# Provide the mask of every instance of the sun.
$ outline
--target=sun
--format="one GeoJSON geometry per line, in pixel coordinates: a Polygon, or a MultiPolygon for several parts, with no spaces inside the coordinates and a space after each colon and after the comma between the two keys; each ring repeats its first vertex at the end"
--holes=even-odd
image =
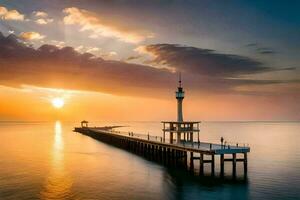
{"type": "Polygon", "coordinates": [[[63,107],[65,102],[64,103],[64,99],[57,97],[58,98],[53,98],[52,101],[52,105],[53,107],[58,109],[63,107]]]}

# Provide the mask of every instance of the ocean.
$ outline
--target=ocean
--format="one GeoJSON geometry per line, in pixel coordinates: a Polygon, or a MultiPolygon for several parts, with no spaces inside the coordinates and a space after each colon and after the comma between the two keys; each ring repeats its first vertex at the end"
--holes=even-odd
{"type": "MultiPolygon", "coordinates": [[[[243,179],[242,163],[238,163],[238,181],[230,180],[231,166],[228,162],[225,166],[225,181],[217,178],[210,178],[208,174],[204,177],[181,170],[160,164],[126,151],[95,140],[86,136],[72,132],[73,128],[81,123],[54,121],[56,122],[0,122],[0,134],[1,138],[0,153],[0,200],[21,199],[125,199],[131,200],[154,199],[204,199],[208,200],[213,199],[227,200],[238,199],[255,199],[259,200],[278,199],[284,200],[291,199],[300,199],[300,122],[201,122],[200,141],[219,143],[221,135],[227,141],[233,143],[237,142],[250,144],[251,151],[248,155],[248,179],[243,179]]],[[[162,125],[158,122],[92,122],[90,126],[117,125],[124,125],[120,130],[161,136],[162,125]]]]}

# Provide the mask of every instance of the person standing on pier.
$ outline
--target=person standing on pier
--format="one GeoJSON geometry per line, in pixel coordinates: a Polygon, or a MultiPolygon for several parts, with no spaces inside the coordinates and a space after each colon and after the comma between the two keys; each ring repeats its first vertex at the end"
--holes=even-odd
{"type": "Polygon", "coordinates": [[[222,136],[220,140],[221,140],[221,146],[223,149],[223,146],[224,138],[222,136]]]}

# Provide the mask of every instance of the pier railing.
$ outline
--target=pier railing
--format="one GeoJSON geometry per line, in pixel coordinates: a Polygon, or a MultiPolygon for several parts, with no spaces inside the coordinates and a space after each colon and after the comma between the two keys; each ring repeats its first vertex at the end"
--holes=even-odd
{"type": "Polygon", "coordinates": [[[110,132],[114,133],[115,134],[119,134],[131,137],[133,137],[146,140],[154,141],[159,142],[163,142],[163,138],[159,136],[155,136],[148,134],[144,134],[131,132],[121,131],[111,130],[110,132]]]}
{"type": "MultiPolygon", "coordinates": [[[[249,144],[244,143],[240,143],[230,142],[227,141],[222,144],[217,144],[199,141],[192,142],[188,141],[183,141],[177,144],[175,140],[174,141],[173,145],[175,145],[192,148],[196,149],[209,150],[233,150],[249,148],[249,144]]],[[[158,142],[169,144],[170,144],[168,137],[164,142],[162,137],[158,136],[154,136],[149,134],[145,134],[130,132],[114,130],[107,131],[116,134],[122,135],[134,138],[138,138],[140,139],[158,142]]]]}

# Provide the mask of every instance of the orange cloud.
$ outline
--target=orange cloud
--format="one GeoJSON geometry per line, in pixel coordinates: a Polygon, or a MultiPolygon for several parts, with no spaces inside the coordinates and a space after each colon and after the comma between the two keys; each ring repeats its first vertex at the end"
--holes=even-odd
{"type": "Polygon", "coordinates": [[[86,10],[74,7],[69,8],[65,8],[63,12],[67,15],[64,18],[64,23],[68,25],[78,25],[81,27],[81,31],[92,31],[90,38],[96,38],[99,36],[116,38],[123,42],[134,43],[138,43],[143,41],[149,38],[153,37],[153,34],[147,31],[141,30],[135,28],[122,25],[109,19],[104,18],[97,15],[96,14],[86,10]]]}
{"type": "Polygon", "coordinates": [[[0,15],[4,15],[8,12],[6,8],[4,7],[0,7],[0,15]]]}
{"type": "Polygon", "coordinates": [[[19,35],[20,37],[21,38],[25,40],[40,40],[44,38],[45,38],[45,36],[40,34],[41,33],[35,32],[23,32],[19,35]]]}
{"type": "Polygon", "coordinates": [[[0,7],[0,19],[7,20],[23,21],[24,19],[24,15],[20,13],[16,10],[9,10],[5,7],[0,7]]]}
{"type": "Polygon", "coordinates": [[[53,19],[41,19],[43,18],[35,20],[36,23],[41,25],[45,25],[53,22],[53,19]]]}

